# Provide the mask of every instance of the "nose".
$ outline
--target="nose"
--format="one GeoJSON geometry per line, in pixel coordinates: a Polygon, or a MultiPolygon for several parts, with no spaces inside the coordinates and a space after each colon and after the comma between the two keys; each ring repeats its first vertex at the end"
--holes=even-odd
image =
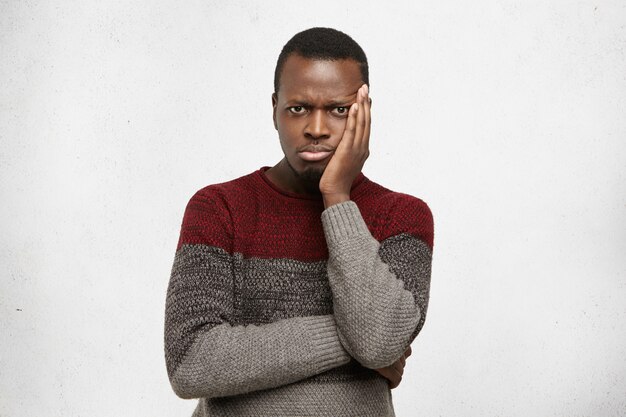
{"type": "Polygon", "coordinates": [[[321,139],[326,139],[330,137],[330,130],[329,130],[326,112],[320,109],[314,109],[308,118],[308,122],[305,127],[304,134],[306,138],[318,140],[321,139]]]}

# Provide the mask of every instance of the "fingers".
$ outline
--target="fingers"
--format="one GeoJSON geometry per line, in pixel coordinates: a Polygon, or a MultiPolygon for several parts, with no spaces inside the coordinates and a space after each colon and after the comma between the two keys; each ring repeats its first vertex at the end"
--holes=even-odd
{"type": "Polygon", "coordinates": [[[359,105],[358,101],[351,105],[349,111],[348,120],[342,137],[339,145],[344,146],[351,147],[353,143],[356,131],[357,118],[359,111],[359,105]]]}
{"type": "Polygon", "coordinates": [[[401,383],[402,375],[397,370],[392,367],[394,366],[387,366],[389,367],[382,368],[375,370],[388,380],[389,385],[391,389],[395,388],[401,383]]]}
{"type": "Polygon", "coordinates": [[[391,389],[396,388],[400,383],[402,379],[405,364],[405,360],[404,356],[403,356],[391,365],[384,368],[377,369],[375,370],[379,373],[389,381],[389,385],[391,389]]]}
{"type": "Polygon", "coordinates": [[[403,375],[404,367],[404,366],[400,361],[396,361],[395,363],[391,365],[394,370],[401,376],[403,375]]]}
{"type": "Polygon", "coordinates": [[[371,122],[370,105],[369,92],[367,84],[363,84],[357,92],[357,96],[356,101],[359,107],[359,111],[357,115],[355,136],[354,137],[354,147],[365,153],[369,151],[369,141],[371,122]]]}
{"type": "Polygon", "coordinates": [[[340,142],[340,146],[347,149],[352,149],[364,155],[363,162],[369,155],[370,115],[370,105],[367,85],[363,84],[357,91],[356,101],[350,106],[347,123],[342,137],[340,142]]]}
{"type": "Polygon", "coordinates": [[[364,85],[364,96],[363,105],[365,124],[363,135],[363,141],[362,145],[365,150],[369,152],[369,143],[371,123],[371,113],[370,115],[371,108],[369,94],[369,89],[367,85],[364,85]]]}
{"type": "Polygon", "coordinates": [[[365,111],[364,88],[366,88],[366,85],[362,85],[357,92],[356,102],[358,103],[358,110],[356,121],[356,129],[354,137],[353,147],[357,149],[361,149],[364,130],[365,130],[365,111]]]}
{"type": "Polygon", "coordinates": [[[402,379],[403,372],[403,368],[399,366],[397,362],[395,363],[389,367],[389,372],[391,377],[390,382],[390,388],[396,388],[400,383],[402,379]]]}

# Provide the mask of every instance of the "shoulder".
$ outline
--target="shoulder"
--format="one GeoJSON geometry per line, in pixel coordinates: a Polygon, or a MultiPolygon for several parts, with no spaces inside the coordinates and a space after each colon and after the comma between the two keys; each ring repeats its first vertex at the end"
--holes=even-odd
{"type": "Polygon", "coordinates": [[[258,178],[258,171],[225,182],[208,185],[196,191],[191,197],[187,205],[187,209],[193,213],[199,210],[205,212],[205,214],[214,213],[223,213],[229,210],[229,207],[237,206],[239,202],[248,200],[251,193],[254,193],[257,187],[258,178]]]}
{"type": "Polygon", "coordinates": [[[389,221],[387,233],[391,236],[403,233],[408,233],[418,238],[426,243],[429,247],[433,248],[434,228],[434,222],[432,212],[427,203],[421,199],[407,194],[394,192],[387,197],[389,202],[389,221]]]}
{"type": "Polygon", "coordinates": [[[232,207],[235,200],[245,199],[246,191],[253,187],[252,183],[254,173],[226,182],[208,185],[196,191],[189,200],[186,206],[181,227],[181,236],[179,240],[178,247],[184,244],[195,244],[204,243],[225,248],[229,246],[232,233],[232,207]]]}
{"type": "Polygon", "coordinates": [[[402,234],[409,234],[423,241],[432,249],[434,238],[434,223],[432,211],[426,202],[422,199],[405,193],[393,191],[369,180],[367,190],[364,194],[359,208],[363,207],[364,215],[369,226],[377,240],[382,241],[388,238],[402,234]]]}
{"type": "Polygon", "coordinates": [[[190,199],[190,202],[219,201],[226,203],[230,200],[235,199],[243,193],[254,189],[254,177],[257,173],[255,172],[229,181],[208,185],[196,191],[190,199]]]}

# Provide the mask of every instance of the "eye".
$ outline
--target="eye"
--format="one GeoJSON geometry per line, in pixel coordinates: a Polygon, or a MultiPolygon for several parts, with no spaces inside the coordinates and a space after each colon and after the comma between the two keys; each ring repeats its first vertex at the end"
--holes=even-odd
{"type": "Polygon", "coordinates": [[[288,108],[288,111],[294,114],[302,114],[304,113],[306,109],[302,106],[293,106],[288,108]]]}
{"type": "Polygon", "coordinates": [[[349,111],[349,108],[345,106],[339,106],[341,107],[336,107],[333,109],[333,113],[336,115],[341,116],[347,116],[349,111]]]}

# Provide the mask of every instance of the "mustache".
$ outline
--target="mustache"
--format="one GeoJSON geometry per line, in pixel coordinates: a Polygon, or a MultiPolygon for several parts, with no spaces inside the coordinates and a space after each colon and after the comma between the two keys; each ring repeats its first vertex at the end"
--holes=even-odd
{"type": "Polygon", "coordinates": [[[334,151],[334,148],[328,146],[322,145],[308,145],[299,149],[298,152],[327,152],[334,151]]]}

